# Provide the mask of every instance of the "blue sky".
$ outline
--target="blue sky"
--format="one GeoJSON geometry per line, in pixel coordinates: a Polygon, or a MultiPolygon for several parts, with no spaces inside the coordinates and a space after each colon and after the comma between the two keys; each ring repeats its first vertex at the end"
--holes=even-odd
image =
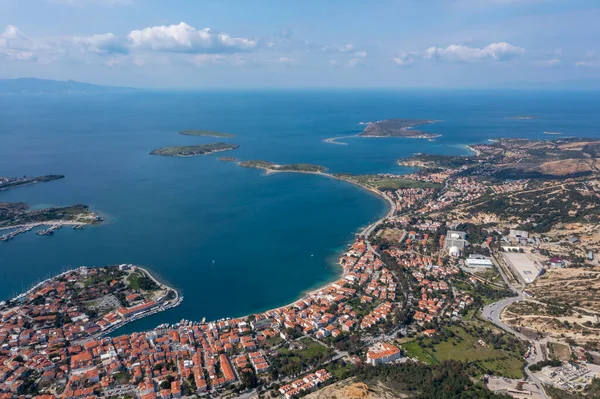
{"type": "Polygon", "coordinates": [[[249,1],[205,0],[0,0],[0,78],[35,77],[53,79],[71,79],[102,84],[165,88],[382,87],[505,87],[519,85],[565,85],[600,81],[600,0],[305,0],[255,0],[249,1]]]}

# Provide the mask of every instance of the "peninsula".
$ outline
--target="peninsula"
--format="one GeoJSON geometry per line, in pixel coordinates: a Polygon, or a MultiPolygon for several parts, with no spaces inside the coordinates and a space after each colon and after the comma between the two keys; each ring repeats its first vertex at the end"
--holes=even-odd
{"type": "Polygon", "coordinates": [[[375,122],[369,122],[364,130],[358,135],[362,137],[391,137],[420,138],[431,139],[441,136],[438,134],[428,133],[413,129],[417,126],[435,123],[435,120],[419,119],[388,119],[375,122]]]}
{"type": "Polygon", "coordinates": [[[239,148],[239,144],[219,143],[184,146],[175,146],[156,149],[150,152],[151,155],[170,156],[185,157],[210,154],[239,148]]]}
{"type": "Polygon", "coordinates": [[[47,182],[64,178],[64,175],[44,175],[46,176],[30,177],[25,176],[23,177],[0,177],[0,190],[5,190],[7,189],[25,185],[38,183],[43,182],[47,182]]]}
{"type": "Polygon", "coordinates": [[[184,130],[179,132],[179,134],[183,135],[192,136],[213,137],[220,138],[232,138],[236,137],[235,135],[227,133],[210,130],[206,130],[188,129],[189,130],[184,130]]]}
{"type": "Polygon", "coordinates": [[[0,202],[0,229],[4,229],[33,224],[37,225],[52,224],[93,224],[101,222],[102,218],[89,210],[89,206],[80,204],[62,207],[54,207],[31,211],[26,203],[19,202],[0,202]]]}
{"type": "Polygon", "coordinates": [[[246,161],[239,162],[239,166],[250,168],[263,169],[267,171],[267,173],[284,172],[311,173],[315,173],[319,174],[324,173],[327,169],[323,166],[312,164],[294,164],[280,165],[270,162],[262,160],[252,160],[246,161]]]}

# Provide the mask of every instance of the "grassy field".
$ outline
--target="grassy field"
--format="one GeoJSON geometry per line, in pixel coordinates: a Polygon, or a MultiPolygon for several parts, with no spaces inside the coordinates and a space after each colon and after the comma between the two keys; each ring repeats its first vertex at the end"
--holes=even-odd
{"type": "Polygon", "coordinates": [[[388,241],[394,242],[398,242],[403,235],[404,234],[404,230],[399,229],[395,228],[387,228],[383,230],[382,231],[380,237],[388,241]]]}
{"type": "Polygon", "coordinates": [[[426,182],[415,180],[399,178],[383,178],[376,175],[354,175],[352,176],[345,176],[362,184],[367,184],[375,187],[381,190],[392,190],[410,188],[434,188],[438,189],[443,187],[442,184],[426,182]]]}
{"type": "Polygon", "coordinates": [[[571,354],[569,347],[566,345],[553,342],[548,342],[548,348],[551,358],[555,357],[559,360],[565,362],[569,361],[571,358],[570,354],[571,354]]]}
{"type": "Polygon", "coordinates": [[[476,365],[481,370],[488,370],[497,375],[505,376],[511,378],[523,378],[522,367],[524,363],[519,354],[514,354],[501,349],[496,349],[490,346],[483,346],[478,343],[479,338],[468,333],[462,328],[455,325],[452,329],[456,336],[447,341],[436,344],[431,348],[426,347],[432,342],[432,339],[425,339],[422,347],[415,341],[402,344],[407,356],[414,357],[422,361],[430,364],[434,364],[449,360],[457,360],[476,365]]]}
{"type": "Polygon", "coordinates": [[[422,362],[429,364],[437,364],[440,362],[424,349],[420,347],[416,341],[412,341],[402,344],[402,347],[405,351],[406,356],[413,358],[416,358],[422,362]]]}
{"type": "Polygon", "coordinates": [[[301,350],[297,350],[291,351],[286,348],[279,348],[278,351],[283,354],[287,354],[291,352],[298,357],[303,359],[308,360],[316,356],[321,353],[324,354],[328,352],[330,349],[309,338],[303,338],[298,341],[307,348],[301,350]]]}
{"type": "Polygon", "coordinates": [[[131,289],[138,290],[140,289],[139,284],[139,277],[140,279],[141,275],[135,272],[133,273],[132,273],[128,276],[127,281],[131,289]]]}

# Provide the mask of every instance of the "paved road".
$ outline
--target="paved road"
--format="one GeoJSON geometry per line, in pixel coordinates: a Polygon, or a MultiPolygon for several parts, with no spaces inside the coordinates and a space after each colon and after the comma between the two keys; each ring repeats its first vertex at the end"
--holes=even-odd
{"type": "Polygon", "coordinates": [[[541,343],[537,340],[532,340],[521,333],[516,331],[509,326],[505,324],[500,320],[500,316],[503,310],[508,306],[524,299],[521,292],[511,285],[502,273],[503,277],[507,283],[510,289],[517,293],[517,296],[500,300],[489,305],[483,308],[482,312],[482,316],[486,318],[491,322],[503,330],[514,335],[518,338],[527,342],[531,342],[535,347],[536,351],[534,356],[526,359],[527,365],[525,368],[525,372],[529,379],[539,388],[543,399],[547,399],[548,398],[544,390],[543,385],[539,379],[533,375],[529,369],[529,365],[536,363],[543,360],[543,355],[541,349],[541,343]]]}
{"type": "Polygon", "coordinates": [[[368,238],[374,230],[376,228],[383,223],[385,219],[390,217],[394,215],[395,209],[395,204],[392,199],[383,193],[378,191],[379,195],[386,199],[390,205],[390,209],[386,216],[382,218],[370,225],[365,228],[360,234],[365,237],[365,242],[367,246],[368,250],[372,251],[376,253],[376,252],[372,247],[370,242],[368,238]]]}

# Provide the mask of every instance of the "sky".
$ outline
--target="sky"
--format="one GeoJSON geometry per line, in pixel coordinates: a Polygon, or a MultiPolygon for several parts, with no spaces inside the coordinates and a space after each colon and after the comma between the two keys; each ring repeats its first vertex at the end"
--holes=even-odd
{"type": "Polygon", "coordinates": [[[600,0],[242,0],[0,0],[0,79],[32,77],[134,87],[191,89],[214,88],[453,88],[558,87],[600,85],[600,0]]]}

